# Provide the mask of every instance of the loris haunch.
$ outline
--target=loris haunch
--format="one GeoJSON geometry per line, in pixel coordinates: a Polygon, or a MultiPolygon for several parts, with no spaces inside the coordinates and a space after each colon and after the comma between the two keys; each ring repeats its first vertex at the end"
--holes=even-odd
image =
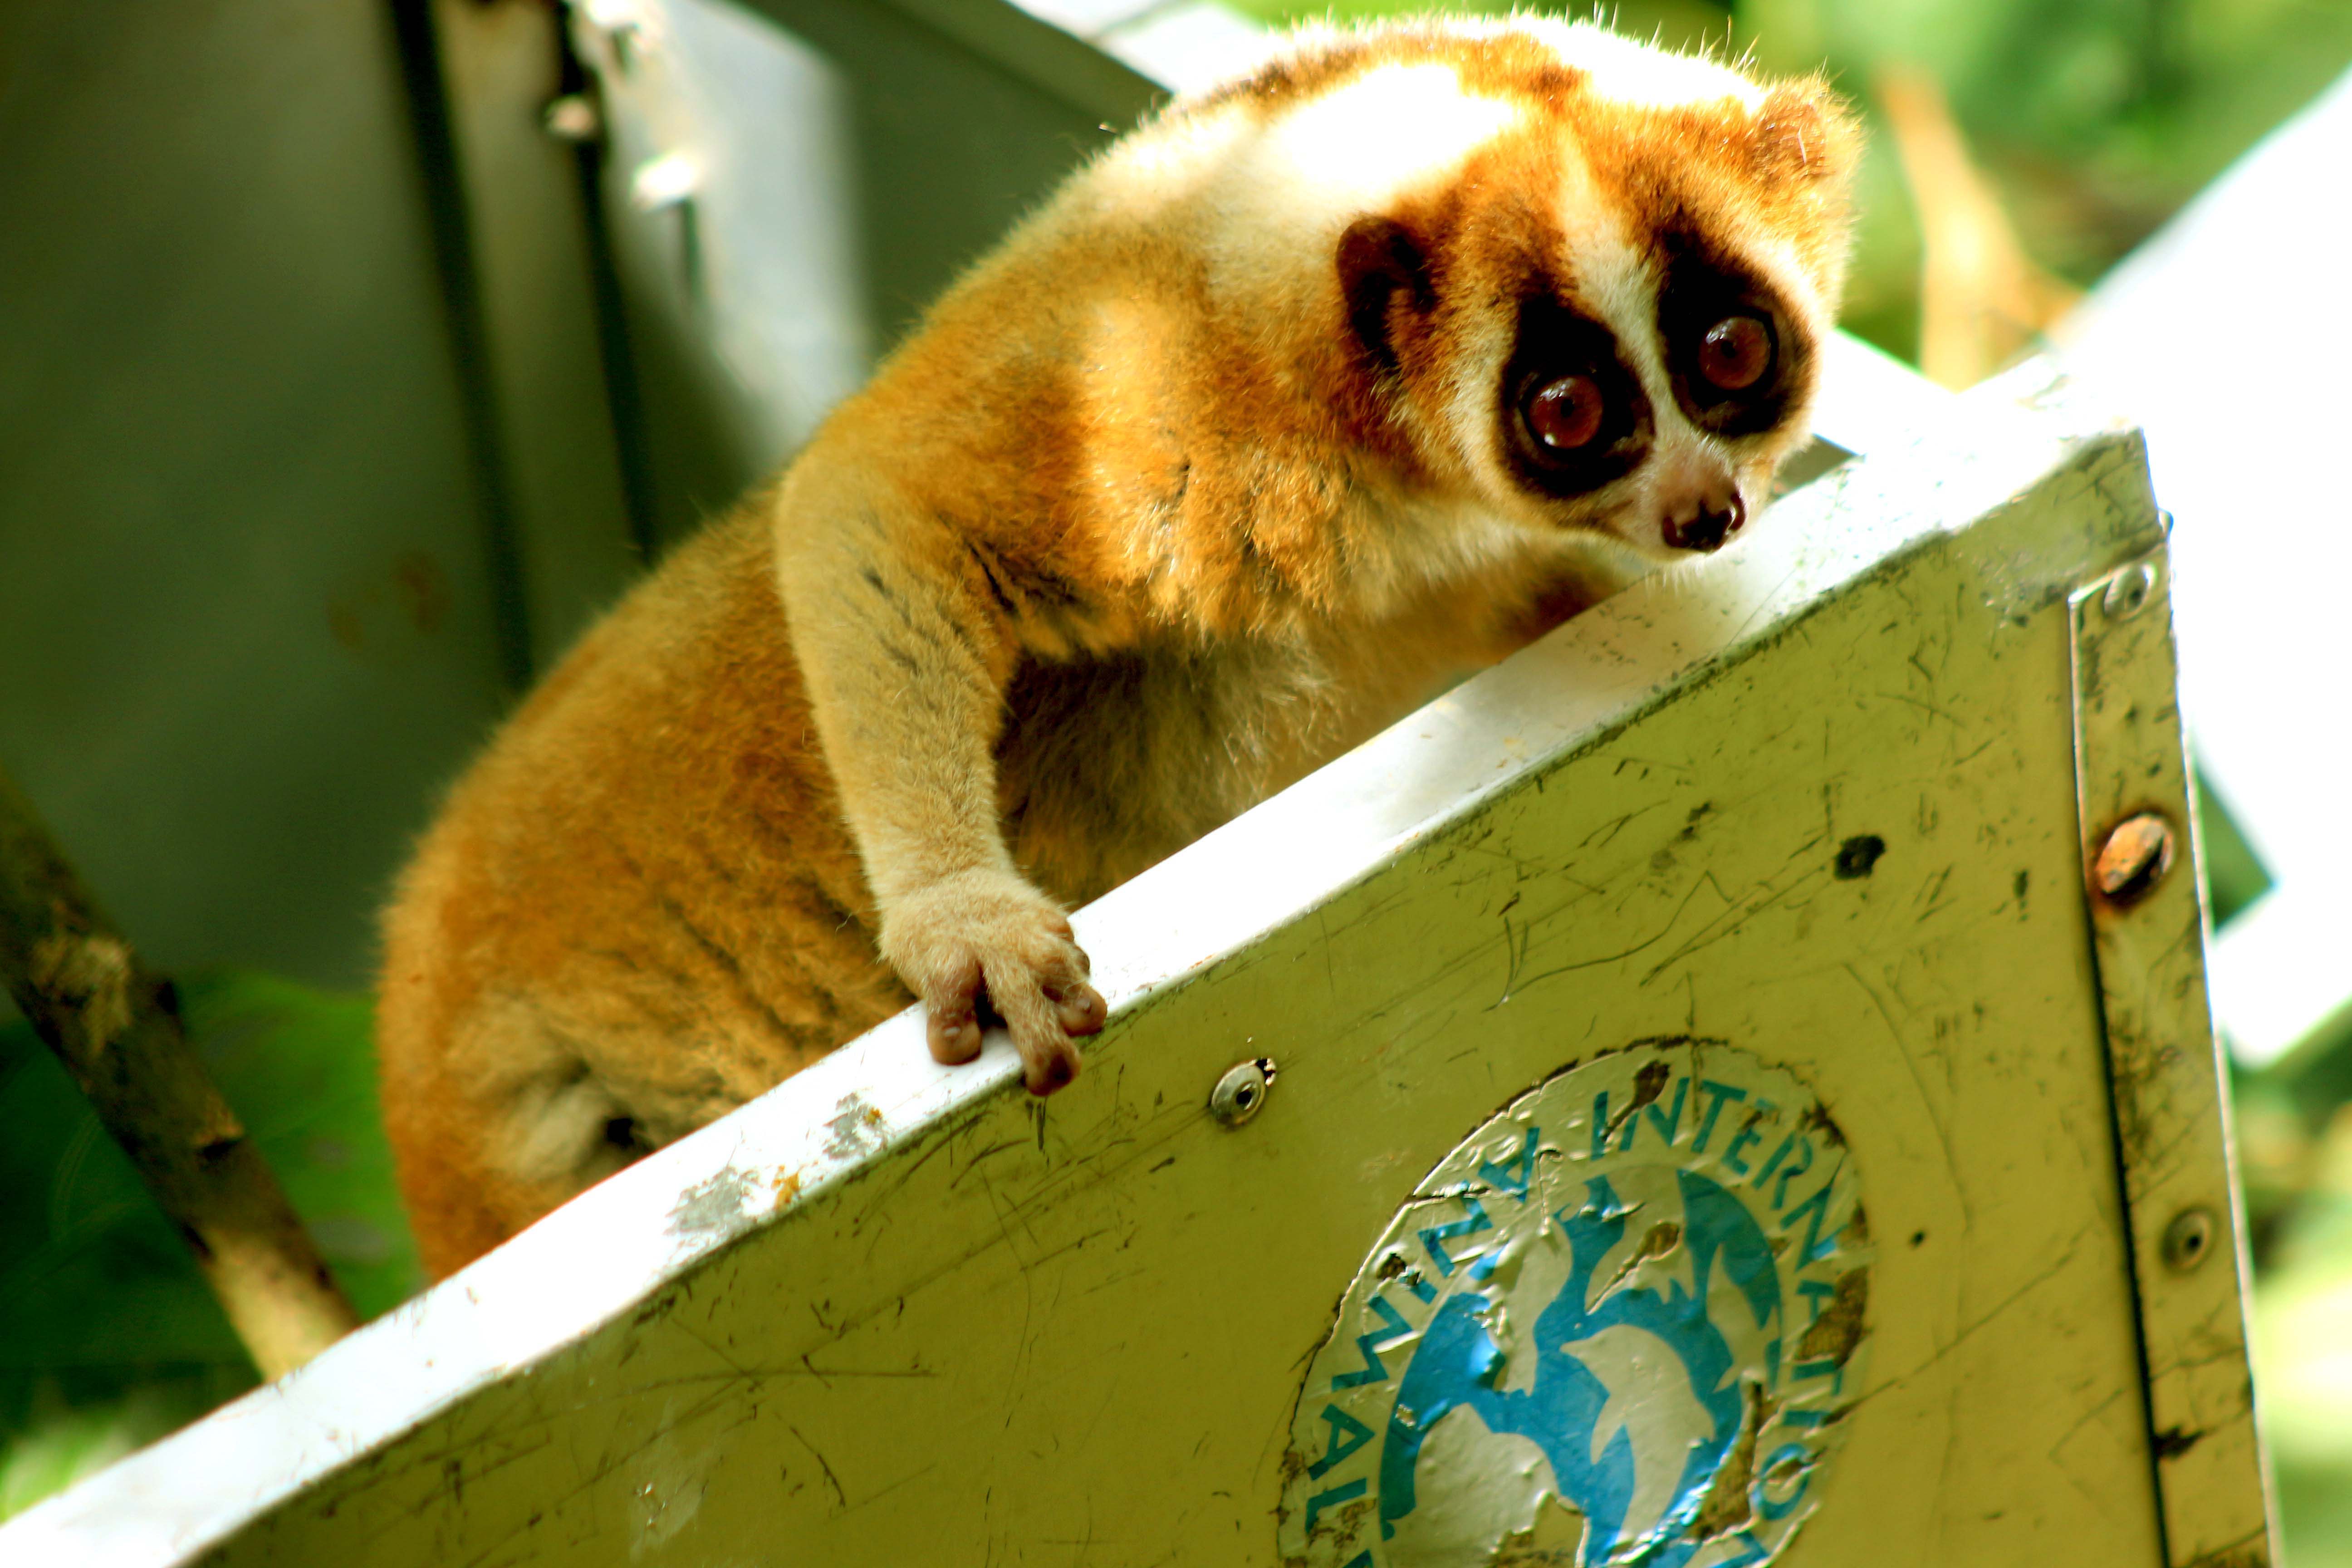
{"type": "Polygon", "coordinates": [[[1855,127],[1819,82],[1772,83],[1576,26],[1524,18],[1304,34],[1250,76],[1179,101],[1085,167],[958,285],[774,484],[675,553],[556,668],[455,790],[389,910],[379,1033],[386,1115],[425,1260],[445,1274],[641,1152],[709,1122],[918,998],[940,1061],[971,1059],[991,1019],[1008,1026],[1034,1093],[1068,1082],[1106,1012],[1064,915],[1375,731],[1453,677],[1506,653],[1590,600],[1600,552],[1662,558],[1716,549],[1740,530],[1805,425],[1842,270],[1855,127]]]}

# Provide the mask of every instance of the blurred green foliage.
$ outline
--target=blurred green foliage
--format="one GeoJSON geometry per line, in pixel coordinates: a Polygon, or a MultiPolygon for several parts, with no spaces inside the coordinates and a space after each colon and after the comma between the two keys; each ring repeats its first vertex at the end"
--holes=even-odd
{"type": "Polygon", "coordinates": [[[2252,1325],[2263,1424],[2276,1478],[2278,1509],[2290,1568],[2352,1568],[2352,1105],[2339,1105],[2313,1135],[2300,1109],[2281,1103],[2276,1086],[2258,1080],[2241,1088],[2238,1129],[2261,1266],[2252,1325]]]}
{"type": "Polygon", "coordinates": [[[2212,784],[2200,773],[2196,781],[2196,813],[2200,856],[2210,918],[2217,928],[2227,923],[2273,887],[2273,879],[2212,784]]]}
{"type": "MultiPolygon", "coordinates": [[[[0,1029],[0,1518],[252,1387],[257,1377],[184,1244],[55,1058],[20,1020],[0,1029]]],[[[377,1115],[370,1002],[257,973],[228,973],[194,978],[179,987],[190,1042],[270,1163],[362,1316],[373,1316],[415,1292],[424,1282],[393,1185],[391,1157],[377,1115]]]]}

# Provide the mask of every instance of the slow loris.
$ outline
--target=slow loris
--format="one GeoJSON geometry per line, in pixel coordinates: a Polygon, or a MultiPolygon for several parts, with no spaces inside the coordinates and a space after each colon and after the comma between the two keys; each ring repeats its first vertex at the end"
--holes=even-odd
{"type": "Polygon", "coordinates": [[[1305,33],[1250,76],[1175,103],[1082,169],[954,288],[777,481],[681,549],[583,639],[458,784],[388,911],[379,1033],[386,1116],[425,1260],[446,1274],[641,1152],[721,1115],[918,998],[941,1062],[976,1056],[983,1023],[1003,1019],[1038,1094],[1068,1081],[1106,1012],[1064,915],[1391,721],[1449,679],[1509,651],[1592,597],[1599,553],[1675,558],[1737,534],[1805,425],[1842,268],[1856,128],[1820,82],[1769,83],[1579,26],[1518,17],[1305,33]]]}

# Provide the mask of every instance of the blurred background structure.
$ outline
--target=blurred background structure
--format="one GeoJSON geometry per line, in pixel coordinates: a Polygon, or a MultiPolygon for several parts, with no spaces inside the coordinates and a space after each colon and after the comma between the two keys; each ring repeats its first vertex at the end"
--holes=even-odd
{"type": "MultiPolygon", "coordinates": [[[[783,458],[963,262],[1170,86],[1219,73],[1305,9],[1269,0],[251,0],[235,7],[26,0],[0,13],[0,184],[12,240],[0,258],[0,753],[133,938],[182,984],[190,1029],[364,1313],[384,1310],[417,1285],[375,1125],[366,1026],[372,912],[434,800],[506,704],[651,557],[783,458]]],[[[1626,33],[1833,75],[1872,127],[1846,326],[1954,387],[2051,346],[2149,429],[2159,498],[2176,513],[2184,692],[2206,784],[2202,852],[2217,929],[2216,1001],[2239,1042],[2238,1145],[2256,1251],[2263,1404],[2294,1563],[2352,1564],[2352,845],[2328,799],[2352,763],[2332,588],[2352,574],[2346,502],[2326,469],[2352,411],[2330,288],[2352,253],[2352,0],[1629,0],[1606,13],[1626,33]]],[[[0,1516],[248,1386],[253,1375],[167,1227],[25,1026],[0,1037],[0,1516]]],[[[1335,7],[1341,17],[1429,9],[1377,0],[1335,7]]]]}

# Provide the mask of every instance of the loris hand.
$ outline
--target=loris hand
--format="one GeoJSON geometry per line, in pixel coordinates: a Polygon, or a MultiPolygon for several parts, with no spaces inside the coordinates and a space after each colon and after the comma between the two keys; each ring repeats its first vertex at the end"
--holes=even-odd
{"type": "Polygon", "coordinates": [[[978,869],[948,878],[894,901],[884,912],[879,945],[882,952],[927,1007],[929,1051],[942,1064],[969,1062],[981,1052],[982,1025],[990,1012],[1004,1022],[1023,1059],[1026,1085],[1033,1094],[1046,1095],[1073,1080],[1081,1062],[1074,1039],[1101,1031],[1108,1005],[1087,982],[1091,967],[1061,909],[1016,876],[978,869]]]}

